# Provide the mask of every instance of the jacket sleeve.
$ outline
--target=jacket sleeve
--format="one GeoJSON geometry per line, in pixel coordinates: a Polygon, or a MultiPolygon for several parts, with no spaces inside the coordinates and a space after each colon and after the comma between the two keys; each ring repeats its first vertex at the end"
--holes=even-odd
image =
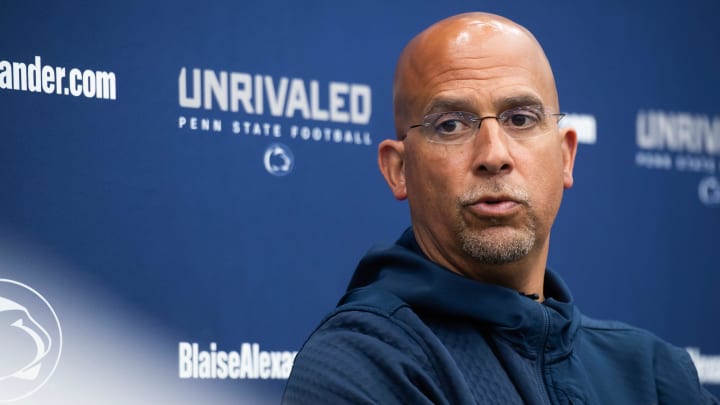
{"type": "Polygon", "coordinates": [[[687,351],[660,341],[656,348],[654,361],[658,404],[720,404],[720,401],[707,391],[700,383],[696,369],[687,351]]]}
{"type": "Polygon", "coordinates": [[[424,353],[421,347],[414,343],[414,337],[406,330],[384,314],[367,311],[347,311],[337,313],[326,320],[310,337],[297,356],[284,393],[283,404],[438,404],[449,403],[443,397],[442,392],[424,353]]]}

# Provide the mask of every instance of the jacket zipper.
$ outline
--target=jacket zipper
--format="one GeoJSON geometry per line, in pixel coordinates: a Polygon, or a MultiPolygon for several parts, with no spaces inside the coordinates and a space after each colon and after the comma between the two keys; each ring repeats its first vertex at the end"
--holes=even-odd
{"type": "Polygon", "coordinates": [[[535,370],[537,379],[540,389],[543,403],[550,403],[550,398],[547,391],[544,380],[543,375],[545,351],[545,347],[547,343],[549,332],[549,317],[548,312],[544,305],[540,305],[543,311],[543,337],[539,348],[538,359],[535,370]]]}

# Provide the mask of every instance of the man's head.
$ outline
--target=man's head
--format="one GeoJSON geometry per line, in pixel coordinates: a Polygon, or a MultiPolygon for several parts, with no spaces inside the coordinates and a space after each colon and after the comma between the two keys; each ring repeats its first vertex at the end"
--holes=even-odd
{"type": "Polygon", "coordinates": [[[394,84],[394,102],[397,140],[384,140],[379,147],[379,162],[381,170],[397,199],[408,198],[415,235],[422,249],[432,260],[468,277],[504,284],[544,270],[551,227],[560,205],[563,189],[573,186],[572,171],[576,149],[576,133],[572,130],[557,127],[558,99],[552,72],[543,50],[529,31],[506,18],[484,13],[469,13],[448,18],[433,25],[417,36],[407,45],[399,59],[394,84]],[[453,138],[458,131],[467,133],[461,140],[453,138]],[[471,113],[462,115],[440,114],[455,111],[471,113]],[[477,119],[489,116],[499,118],[477,119]]]}

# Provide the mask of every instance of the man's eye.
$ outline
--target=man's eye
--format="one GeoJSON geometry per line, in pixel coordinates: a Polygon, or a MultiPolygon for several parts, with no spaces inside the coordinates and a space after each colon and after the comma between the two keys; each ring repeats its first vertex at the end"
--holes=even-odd
{"type": "Polygon", "coordinates": [[[434,127],[436,132],[442,134],[456,134],[460,132],[463,132],[469,129],[471,125],[464,117],[458,114],[446,114],[442,115],[435,120],[434,127]]]}
{"type": "Polygon", "coordinates": [[[436,126],[437,131],[445,133],[452,133],[461,130],[465,128],[464,124],[460,120],[454,119],[449,119],[438,123],[436,126]]]}
{"type": "Polygon", "coordinates": [[[514,113],[507,118],[506,123],[515,128],[519,128],[519,129],[532,127],[539,122],[538,118],[533,115],[525,113],[514,113]]]}

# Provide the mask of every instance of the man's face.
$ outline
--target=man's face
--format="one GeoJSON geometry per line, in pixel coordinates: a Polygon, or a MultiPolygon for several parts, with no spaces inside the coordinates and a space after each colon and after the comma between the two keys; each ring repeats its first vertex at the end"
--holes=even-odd
{"type": "MultiPolygon", "coordinates": [[[[429,142],[420,128],[410,129],[398,149],[402,158],[402,186],[392,188],[398,198],[408,197],[415,233],[423,249],[433,260],[462,273],[478,264],[497,265],[533,258],[546,258],[550,229],[560,205],[563,189],[572,186],[572,168],[576,146],[574,132],[557,128],[554,117],[548,115],[549,129],[534,137],[515,139],[506,134],[498,121],[491,118],[483,121],[475,137],[465,144],[447,145],[429,142]]],[[[496,116],[510,108],[541,104],[549,112],[557,112],[557,98],[549,66],[536,44],[522,31],[497,32],[497,27],[473,26],[427,42],[410,58],[412,68],[400,85],[406,113],[399,117],[399,126],[406,128],[422,122],[424,115],[449,111],[466,111],[481,116],[496,116]]]]}

